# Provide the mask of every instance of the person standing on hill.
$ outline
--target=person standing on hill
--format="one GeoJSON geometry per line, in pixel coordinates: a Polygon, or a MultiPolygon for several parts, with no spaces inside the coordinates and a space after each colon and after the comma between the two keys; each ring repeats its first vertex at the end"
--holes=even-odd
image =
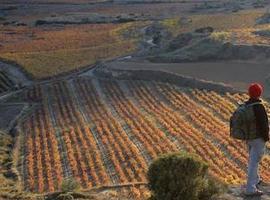
{"type": "Polygon", "coordinates": [[[260,98],[263,92],[263,88],[259,83],[254,83],[249,86],[248,92],[250,99],[244,104],[252,106],[254,111],[255,119],[254,123],[249,125],[251,128],[249,139],[246,141],[248,149],[249,154],[248,167],[247,176],[246,195],[262,195],[263,193],[258,187],[262,181],[259,176],[258,171],[258,167],[265,150],[265,144],[269,139],[269,132],[268,117],[264,106],[260,98]]]}

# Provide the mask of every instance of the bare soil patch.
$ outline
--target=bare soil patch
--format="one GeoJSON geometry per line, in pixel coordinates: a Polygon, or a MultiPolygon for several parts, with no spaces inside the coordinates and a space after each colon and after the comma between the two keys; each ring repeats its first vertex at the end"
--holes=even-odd
{"type": "Polygon", "coordinates": [[[179,74],[209,81],[220,82],[228,84],[239,90],[245,90],[250,82],[261,82],[265,84],[266,91],[265,95],[270,96],[270,90],[267,81],[270,73],[269,64],[267,63],[256,63],[240,61],[223,61],[221,62],[208,62],[186,63],[160,63],[138,62],[112,62],[107,65],[113,69],[140,70],[159,70],[171,72],[179,74]]]}

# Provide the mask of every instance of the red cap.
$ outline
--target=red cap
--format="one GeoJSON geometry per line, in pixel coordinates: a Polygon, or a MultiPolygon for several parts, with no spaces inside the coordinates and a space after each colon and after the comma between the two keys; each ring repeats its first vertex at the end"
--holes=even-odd
{"type": "Polygon", "coordinates": [[[263,88],[261,84],[257,83],[253,83],[249,86],[248,90],[250,98],[258,99],[261,95],[263,91],[263,88]]]}

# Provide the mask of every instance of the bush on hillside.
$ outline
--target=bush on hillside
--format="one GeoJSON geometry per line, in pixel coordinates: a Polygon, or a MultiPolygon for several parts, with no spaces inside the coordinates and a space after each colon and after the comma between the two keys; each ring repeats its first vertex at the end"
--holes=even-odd
{"type": "Polygon", "coordinates": [[[209,166],[198,157],[198,156],[186,153],[172,153],[170,154],[166,154],[161,156],[150,165],[147,176],[149,181],[149,187],[152,193],[151,200],[209,200],[215,194],[220,192],[219,184],[216,184],[215,180],[208,178],[207,171],[209,166]]]}
{"type": "Polygon", "coordinates": [[[61,191],[66,193],[71,192],[77,191],[80,187],[79,183],[74,179],[72,178],[67,178],[65,179],[64,179],[61,185],[61,191]]]}

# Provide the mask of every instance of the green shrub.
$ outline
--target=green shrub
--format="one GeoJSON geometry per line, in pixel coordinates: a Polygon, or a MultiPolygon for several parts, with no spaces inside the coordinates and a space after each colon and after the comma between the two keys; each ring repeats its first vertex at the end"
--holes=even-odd
{"type": "Polygon", "coordinates": [[[226,191],[227,187],[222,183],[216,179],[212,178],[213,177],[208,177],[206,181],[206,184],[204,188],[200,191],[198,199],[201,200],[208,200],[212,197],[216,195],[218,195],[226,191]]]}
{"type": "Polygon", "coordinates": [[[61,185],[61,191],[66,193],[71,192],[77,191],[80,187],[79,183],[74,179],[72,178],[67,178],[65,179],[64,179],[61,185]]]}
{"type": "Polygon", "coordinates": [[[212,187],[215,186],[213,179],[208,179],[207,175],[208,165],[199,158],[198,156],[182,152],[180,153],[174,153],[163,155],[161,156],[150,165],[147,176],[149,181],[149,187],[152,192],[151,200],[205,200],[209,200],[214,194],[218,192],[218,187],[212,187]]]}

